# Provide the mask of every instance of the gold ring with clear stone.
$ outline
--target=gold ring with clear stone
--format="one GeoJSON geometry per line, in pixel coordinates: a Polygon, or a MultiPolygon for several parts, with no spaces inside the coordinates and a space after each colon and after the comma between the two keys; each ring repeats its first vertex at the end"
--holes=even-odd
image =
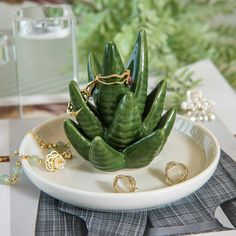
{"type": "Polygon", "coordinates": [[[174,185],[184,181],[186,180],[188,173],[188,169],[183,163],[179,163],[174,161],[168,162],[165,168],[165,179],[166,183],[170,185],[174,185]],[[176,169],[176,167],[180,168],[180,172],[182,172],[183,173],[179,174],[179,177],[176,177],[170,176],[171,168],[173,172],[175,167],[176,169]]]}
{"type": "Polygon", "coordinates": [[[135,179],[131,176],[127,175],[118,175],[114,178],[113,183],[113,189],[115,193],[129,193],[137,191],[136,183],[135,179]],[[122,184],[124,185],[122,190],[122,184]]]}

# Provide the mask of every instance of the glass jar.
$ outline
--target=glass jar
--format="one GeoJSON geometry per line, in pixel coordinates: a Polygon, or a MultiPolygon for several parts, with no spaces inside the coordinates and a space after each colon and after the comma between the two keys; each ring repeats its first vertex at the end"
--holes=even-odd
{"type": "Polygon", "coordinates": [[[76,21],[70,6],[64,5],[43,5],[31,7],[19,8],[14,12],[13,27],[13,31],[15,44],[16,66],[20,97],[20,107],[22,117],[26,117],[35,116],[35,111],[40,109],[40,114],[56,114],[64,113],[66,109],[66,105],[68,101],[68,84],[70,80],[77,80],[77,60],[75,27],[76,21]]]}
{"type": "Polygon", "coordinates": [[[19,106],[18,85],[16,75],[14,56],[13,49],[12,36],[11,32],[6,30],[2,30],[0,33],[0,119],[4,118],[5,119],[14,118],[18,118],[19,116],[19,106]]]}

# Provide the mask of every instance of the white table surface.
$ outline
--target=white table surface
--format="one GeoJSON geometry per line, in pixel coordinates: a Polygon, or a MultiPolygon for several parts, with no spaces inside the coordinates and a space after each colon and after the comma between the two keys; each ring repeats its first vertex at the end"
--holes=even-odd
{"type": "MultiPolygon", "coordinates": [[[[212,99],[216,102],[216,113],[218,117],[214,122],[203,123],[210,129],[211,129],[218,139],[223,150],[231,156],[236,162],[236,140],[233,134],[236,134],[236,94],[225,81],[222,76],[211,62],[206,60],[194,64],[188,67],[195,73],[194,78],[202,78],[203,82],[201,86],[203,93],[207,98],[212,99]]],[[[20,184],[9,187],[7,186],[0,185],[0,235],[7,236],[30,236],[34,235],[37,210],[39,195],[40,191],[30,183],[30,182],[24,175],[20,184]]],[[[46,118],[40,118],[38,119],[14,120],[0,120],[0,155],[7,155],[18,147],[22,138],[26,132],[45,119],[46,118]]],[[[216,217],[226,226],[230,227],[232,226],[220,208],[216,211],[216,217]]],[[[9,173],[9,163],[0,163],[0,173],[9,173]]],[[[205,234],[203,235],[235,235],[236,231],[224,231],[224,232],[205,234]]]]}

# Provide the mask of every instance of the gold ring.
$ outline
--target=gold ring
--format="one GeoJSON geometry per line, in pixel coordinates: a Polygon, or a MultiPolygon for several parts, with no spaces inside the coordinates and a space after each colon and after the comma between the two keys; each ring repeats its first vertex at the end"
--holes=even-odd
{"type": "Polygon", "coordinates": [[[71,101],[68,102],[67,110],[67,114],[69,114],[71,116],[76,117],[80,112],[83,108],[83,107],[76,111],[73,111],[73,107],[71,101]]]}
{"type": "Polygon", "coordinates": [[[113,189],[115,193],[129,193],[137,191],[136,183],[135,179],[131,176],[127,175],[118,175],[114,178],[113,185],[113,189]]]}
{"type": "Polygon", "coordinates": [[[186,180],[188,173],[188,168],[182,163],[178,163],[174,161],[168,162],[165,168],[165,179],[166,183],[170,185],[174,185],[184,181],[186,180]]]}

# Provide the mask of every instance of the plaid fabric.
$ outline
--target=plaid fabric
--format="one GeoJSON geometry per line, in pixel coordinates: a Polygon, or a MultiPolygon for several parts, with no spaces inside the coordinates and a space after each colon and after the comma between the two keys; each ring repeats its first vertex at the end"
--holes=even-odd
{"type": "Polygon", "coordinates": [[[95,236],[101,235],[104,236],[111,236],[115,235],[119,236],[130,235],[143,235],[145,230],[147,215],[147,211],[133,212],[114,213],[110,212],[101,212],[81,209],[62,202],[60,202],[58,206],[58,210],[72,214],[84,220],[86,223],[88,230],[88,235],[95,236]]]}
{"type": "Polygon", "coordinates": [[[82,209],[70,205],[60,201],[55,200],[44,193],[41,194],[36,227],[36,236],[63,235],[68,235],[111,236],[124,236],[155,235],[180,235],[182,234],[226,230],[214,217],[214,213],[217,207],[223,203],[231,199],[236,198],[236,163],[222,151],[219,165],[216,171],[212,177],[204,186],[194,193],[187,197],[173,203],[151,210],[135,212],[116,212],[108,213],[82,209]],[[87,230],[86,232],[84,222],[86,222],[87,230]]]}
{"type": "Polygon", "coordinates": [[[224,202],[221,206],[224,212],[228,217],[233,226],[236,227],[236,197],[235,199],[224,202]]]}
{"type": "Polygon", "coordinates": [[[59,201],[53,198],[42,192],[41,193],[40,200],[38,208],[38,212],[36,226],[36,235],[51,236],[67,236],[82,235],[86,235],[87,233],[87,229],[85,224],[81,219],[70,214],[68,214],[58,210],[57,206],[59,201]]]}

